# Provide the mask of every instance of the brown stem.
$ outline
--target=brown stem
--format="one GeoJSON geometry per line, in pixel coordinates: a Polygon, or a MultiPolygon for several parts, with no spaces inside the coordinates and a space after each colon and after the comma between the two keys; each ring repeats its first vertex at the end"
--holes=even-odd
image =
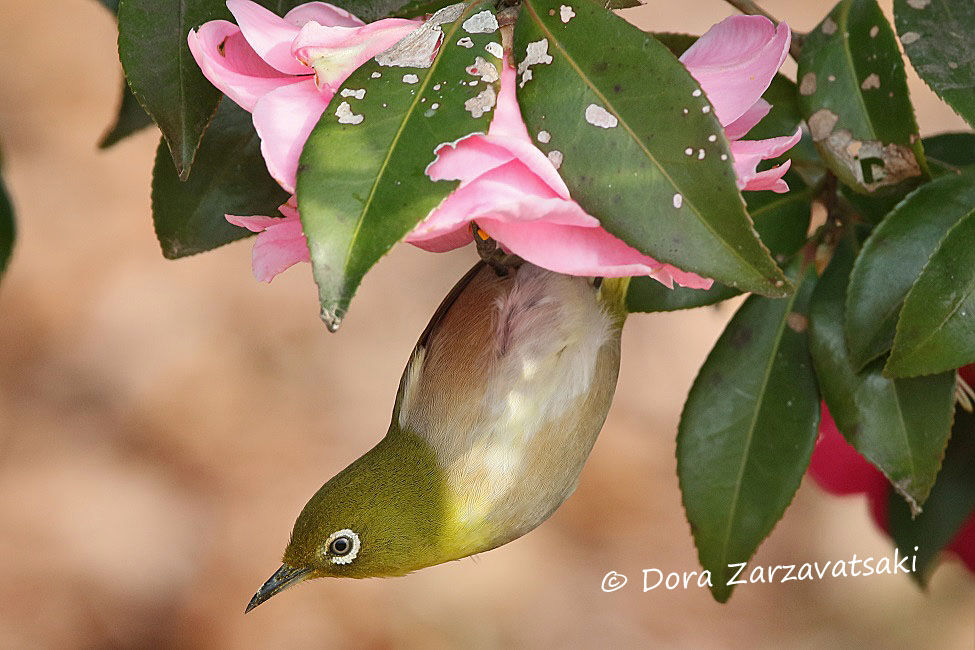
{"type": "MultiPolygon", "coordinates": [[[[737,9],[744,14],[749,15],[759,15],[767,18],[777,25],[780,21],[760,7],[752,0],[724,0],[729,4],[737,9]]],[[[790,56],[797,61],[801,50],[803,35],[793,32],[790,48],[790,56]]]]}

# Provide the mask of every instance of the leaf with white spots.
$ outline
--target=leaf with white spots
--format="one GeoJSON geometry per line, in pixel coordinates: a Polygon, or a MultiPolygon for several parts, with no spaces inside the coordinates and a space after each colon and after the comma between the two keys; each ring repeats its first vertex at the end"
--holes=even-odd
{"type": "Polygon", "coordinates": [[[845,184],[860,193],[903,194],[927,178],[928,172],[908,91],[904,66],[893,31],[875,0],[841,0],[832,11],[804,40],[798,63],[799,102],[814,142],[826,164],[845,184]]]}
{"type": "Polygon", "coordinates": [[[560,12],[563,3],[552,0],[526,0],[516,25],[514,53],[519,75],[519,102],[530,133],[548,132],[549,143],[536,139],[542,152],[559,151],[560,172],[574,198],[610,232],[650,256],[747,291],[776,296],[788,295],[791,287],[756,234],[737,187],[727,140],[698,84],[663,44],[592,2],[572,4],[576,16],[564,24],[560,12]]]}
{"type": "MultiPolygon", "coordinates": [[[[811,217],[811,203],[814,197],[814,188],[805,185],[795,172],[789,171],[785,177],[791,190],[783,194],[767,192],[749,192],[746,196],[749,213],[762,240],[781,264],[798,252],[805,241],[811,217]]],[[[715,304],[735,296],[741,292],[716,282],[709,290],[687,288],[676,286],[671,290],[650,277],[633,277],[630,282],[627,295],[627,307],[630,312],[651,312],[680,310],[715,304]]]]}
{"type": "Polygon", "coordinates": [[[480,55],[490,43],[500,40],[498,31],[487,31],[491,23],[484,14],[491,2],[474,2],[459,13],[447,6],[454,20],[439,24],[441,46],[428,67],[402,67],[398,58],[379,57],[366,63],[347,79],[335,101],[343,100],[326,110],[307,141],[301,157],[297,188],[299,210],[309,245],[314,276],[319,287],[322,316],[331,330],[338,327],[364,274],[457,186],[455,182],[432,182],[425,173],[437,147],[475,132],[486,132],[493,113],[499,79],[500,60],[480,55]]]}
{"type": "Polygon", "coordinates": [[[905,51],[919,75],[937,94],[971,125],[975,126],[975,32],[975,3],[970,0],[894,0],[895,24],[905,51]]]}

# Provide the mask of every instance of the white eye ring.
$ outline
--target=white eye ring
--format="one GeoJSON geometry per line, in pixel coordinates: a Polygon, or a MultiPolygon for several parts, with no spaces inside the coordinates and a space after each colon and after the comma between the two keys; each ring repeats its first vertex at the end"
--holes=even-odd
{"type": "Polygon", "coordinates": [[[361,542],[359,536],[353,531],[349,529],[342,529],[331,534],[327,539],[323,548],[323,552],[330,560],[333,564],[346,564],[350,563],[356,558],[361,546],[361,542]],[[329,550],[333,541],[340,537],[347,537],[351,542],[351,550],[343,555],[330,555],[329,550]]]}

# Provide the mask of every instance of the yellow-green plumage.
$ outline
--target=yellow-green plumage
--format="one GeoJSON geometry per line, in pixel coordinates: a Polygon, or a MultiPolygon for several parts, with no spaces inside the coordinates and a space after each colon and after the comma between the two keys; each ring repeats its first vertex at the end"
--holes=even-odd
{"type": "Polygon", "coordinates": [[[401,380],[390,429],[382,441],[320,488],[299,515],[281,568],[255,596],[248,609],[290,585],[308,578],[394,576],[495,548],[531,531],[554,512],[575,488],[579,474],[606,417],[615,389],[620,357],[620,332],[625,316],[626,279],[595,280],[552,273],[525,262],[502,277],[483,262],[474,267],[447,296],[418,342],[401,380]]]}

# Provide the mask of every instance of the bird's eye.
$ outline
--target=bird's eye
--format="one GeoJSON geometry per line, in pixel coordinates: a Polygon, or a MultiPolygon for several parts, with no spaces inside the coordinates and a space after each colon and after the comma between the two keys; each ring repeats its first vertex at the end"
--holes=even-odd
{"type": "Polygon", "coordinates": [[[332,541],[329,547],[329,552],[334,555],[339,556],[343,556],[349,553],[352,547],[351,541],[348,537],[342,536],[332,541]]]}
{"type": "Polygon", "coordinates": [[[324,547],[325,553],[330,561],[335,564],[347,564],[353,561],[356,557],[360,549],[361,545],[360,539],[356,533],[348,528],[332,533],[327,540],[324,547]]]}

